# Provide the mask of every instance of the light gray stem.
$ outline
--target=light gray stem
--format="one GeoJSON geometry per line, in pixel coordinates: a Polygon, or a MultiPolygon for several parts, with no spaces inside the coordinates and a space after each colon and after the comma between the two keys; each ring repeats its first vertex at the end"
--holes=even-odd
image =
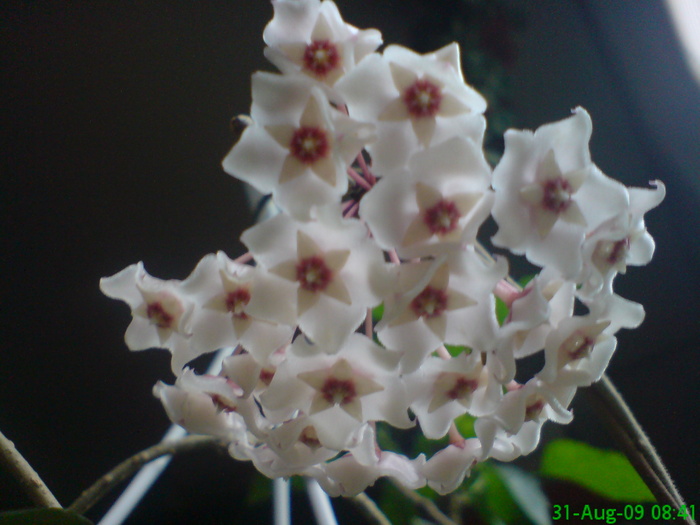
{"type": "MultiPolygon", "coordinates": [[[[660,503],[670,505],[676,509],[687,508],[686,504],[676,488],[664,464],[644,431],[627,404],[608,376],[604,375],[599,382],[593,384],[589,390],[596,404],[600,414],[622,447],[623,451],[649,488],[660,503]]],[[[695,521],[688,515],[684,521],[687,525],[695,525],[695,521]]]]}
{"type": "Polygon", "coordinates": [[[53,508],[61,508],[61,505],[36,472],[21,454],[17,450],[13,442],[8,439],[0,431],[0,462],[13,474],[28,496],[39,506],[53,508]]]}
{"type": "Polygon", "coordinates": [[[83,514],[119,483],[135,473],[145,464],[159,457],[166,455],[172,455],[187,451],[214,445],[227,446],[217,438],[208,436],[188,436],[179,440],[160,443],[146,449],[125,460],[99,479],[90,487],[83,492],[67,509],[78,514],[83,514]]]}

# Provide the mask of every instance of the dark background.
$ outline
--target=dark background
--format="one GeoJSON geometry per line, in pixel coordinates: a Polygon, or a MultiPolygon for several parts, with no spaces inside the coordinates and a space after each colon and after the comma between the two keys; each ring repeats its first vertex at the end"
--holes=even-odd
{"type": "MultiPolygon", "coordinates": [[[[258,69],[273,70],[263,59],[261,33],[273,10],[265,0],[186,2],[9,2],[0,7],[2,153],[2,344],[0,348],[0,430],[15,442],[64,505],[120,460],[158,441],[169,422],[150,389],[159,380],[173,381],[166,351],[128,352],[122,338],[130,318],[127,307],[100,295],[98,280],[142,259],[149,273],[162,278],[185,278],[203,255],[222,249],[232,256],[241,253],[238,234],[253,223],[239,183],[221,171],[220,162],[235,140],[228,120],[250,108],[249,74],[258,69]]],[[[669,191],[665,202],[648,216],[647,224],[658,245],[654,261],[646,268],[633,268],[617,281],[617,293],[645,304],[647,319],[637,331],[623,332],[609,372],[644,426],[689,503],[699,504],[698,404],[700,372],[697,287],[700,180],[700,90],[688,74],[662,1],[545,0],[513,2],[525,25],[511,35],[506,27],[494,37],[514,44],[507,69],[513,92],[509,105],[518,127],[531,128],[566,117],[577,104],[587,108],[593,119],[592,159],[608,174],[630,185],[645,186],[650,179],[663,179],[669,191]]],[[[248,523],[266,519],[269,509],[240,503],[251,477],[252,467],[209,452],[180,458],[129,523],[185,523],[203,511],[196,523],[248,523]]],[[[436,11],[418,0],[377,0],[370,2],[337,1],[346,20],[359,27],[378,27],[387,42],[436,48],[425,41],[424,21],[436,11]]],[[[604,447],[612,444],[580,395],[573,424],[564,430],[604,447]]],[[[0,511],[29,505],[7,474],[0,473],[0,511]]],[[[440,15],[450,21],[450,2],[443,2],[440,15]]],[[[97,519],[104,505],[89,516],[97,519]]]]}

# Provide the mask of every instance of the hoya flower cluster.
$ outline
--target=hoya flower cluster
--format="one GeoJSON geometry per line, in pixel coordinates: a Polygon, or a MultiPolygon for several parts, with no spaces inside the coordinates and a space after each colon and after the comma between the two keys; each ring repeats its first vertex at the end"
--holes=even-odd
{"type": "Polygon", "coordinates": [[[378,52],[382,40],[378,30],[360,30],[344,22],[331,0],[273,0],[274,16],[264,31],[265,55],[281,72],[253,74],[251,122],[223,162],[224,170],[272,197],[281,213],[241,234],[249,253],[233,261],[221,252],[206,256],[185,281],[155,279],[138,263],[100,282],[104,294],[128,302],[134,316],[125,337],[132,351],[158,346],[171,350],[175,385],[158,383],[154,390],[172,420],[190,431],[226,438],[235,459],[250,460],[269,477],[312,476],[332,495],[357,493],[386,475],[414,489],[428,484],[442,494],[457,488],[475,463],[491,458],[507,461],[535,450],[544,421],[570,422],[568,407],[577,389],[600,379],[615,349],[617,330],[641,324],[643,308],[614,294],[612,280],[628,266],[648,263],[655,247],[642,217],[664,198],[664,185],[654,181],[652,189],[630,189],[603,174],[591,161],[588,145],[592,127],[588,112],[578,107],[570,117],[532,132],[511,130],[505,134],[505,154],[493,170],[482,151],[485,99],[464,81],[456,43],[424,56],[394,44],[378,52]],[[431,440],[449,436],[448,445],[428,459],[380,449],[377,440],[377,423],[422,433],[431,440]],[[492,244],[523,256],[543,270],[521,290],[508,277],[508,260],[490,257],[477,242],[478,229],[491,214],[499,227],[492,244]],[[226,347],[235,347],[218,376],[196,374],[187,364],[197,356],[226,347]],[[530,378],[515,380],[518,360],[542,351],[544,367],[530,378]],[[461,437],[454,421],[465,414],[476,417],[474,437],[461,437]],[[496,319],[496,297],[509,308],[506,319],[496,319]],[[381,321],[373,327],[372,309],[384,305],[381,321]]]}

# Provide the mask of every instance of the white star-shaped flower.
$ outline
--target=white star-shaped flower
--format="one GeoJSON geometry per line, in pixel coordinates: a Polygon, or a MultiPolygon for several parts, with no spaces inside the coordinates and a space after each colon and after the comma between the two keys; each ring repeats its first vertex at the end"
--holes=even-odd
{"type": "Polygon", "coordinates": [[[317,88],[312,88],[305,78],[283,76],[266,73],[258,73],[253,76],[253,105],[251,111],[252,124],[245,129],[240,139],[223,161],[223,167],[226,172],[250,184],[262,193],[272,193],[276,203],[285,211],[302,220],[308,220],[312,207],[340,201],[348,186],[347,169],[365,145],[374,139],[373,127],[353,120],[332,107],[326,96],[317,88]]]}
{"type": "Polygon", "coordinates": [[[318,209],[317,219],[306,223],[297,222],[284,215],[279,215],[244,232],[241,239],[262,266],[294,285],[293,295],[281,290],[273,300],[294,302],[297,309],[299,328],[312,340],[330,349],[337,348],[360,325],[366,314],[367,309],[376,306],[391,288],[392,283],[382,252],[368,237],[366,228],[357,219],[341,219],[338,207],[318,209]]]}
{"type": "Polygon", "coordinates": [[[334,2],[327,0],[323,2],[313,1],[302,2],[286,0],[273,1],[274,17],[264,31],[263,37],[268,46],[265,50],[265,56],[283,72],[289,74],[300,72],[325,85],[330,87],[346,72],[365,56],[379,47],[382,42],[380,32],[374,29],[360,30],[344,22],[334,2]]]}
{"type": "Polygon", "coordinates": [[[407,169],[396,176],[385,176],[363,198],[360,205],[360,215],[368,224],[378,244],[386,250],[395,249],[399,255],[407,258],[444,253],[474,242],[479,228],[490,212],[493,194],[489,191],[491,170],[483,156],[483,152],[469,138],[455,137],[439,145],[417,153],[409,161],[407,169]]]}
{"type": "Polygon", "coordinates": [[[379,340],[389,348],[402,352],[402,371],[407,374],[417,369],[428,355],[444,343],[471,347],[478,352],[488,351],[494,345],[498,327],[494,311],[494,299],[492,292],[497,282],[504,277],[508,267],[504,258],[492,263],[484,262],[473,250],[469,248],[431,262],[401,264],[398,269],[398,293],[385,299],[385,316],[376,328],[379,340]]]}
{"type": "Polygon", "coordinates": [[[223,377],[213,376],[197,376],[190,368],[185,368],[173,386],[158,381],[153,390],[154,395],[161,400],[171,421],[185,428],[190,432],[219,436],[234,441],[248,442],[247,432],[252,432],[262,437],[257,420],[258,412],[252,400],[247,400],[241,397],[242,391],[238,386],[223,377]]]}
{"type": "Polygon", "coordinates": [[[331,368],[299,373],[297,377],[310,386],[316,391],[313,397],[309,411],[309,415],[337,406],[351,416],[359,421],[363,421],[362,408],[360,398],[373,393],[381,391],[385,388],[369,378],[356,373],[346,359],[338,359],[331,368]]]}
{"type": "Polygon", "coordinates": [[[411,408],[416,415],[424,435],[431,439],[439,439],[446,435],[455,418],[467,412],[473,415],[479,416],[493,412],[496,408],[501,395],[501,387],[482,364],[480,354],[476,352],[464,353],[447,360],[436,357],[428,357],[417,371],[404,377],[408,392],[412,399],[411,408]]]}
{"type": "Polygon", "coordinates": [[[366,57],[335,86],[346,101],[350,114],[356,118],[377,124],[378,140],[367,147],[372,157],[374,171],[383,175],[402,169],[414,152],[442,142],[456,136],[466,136],[478,144],[482,143],[486,123],[481,115],[487,106],[483,97],[464,82],[459,59],[459,50],[457,44],[451,44],[435,52],[422,55],[400,46],[390,46],[384,50],[383,55],[373,54],[366,57]]]}
{"type": "Polygon", "coordinates": [[[192,274],[183,284],[183,289],[200,305],[193,315],[191,345],[196,355],[226,347],[234,347],[240,344],[257,359],[260,364],[265,364],[270,354],[291,340],[296,322],[296,306],[287,302],[274,300],[274,294],[284,293],[286,286],[291,293],[291,285],[259,268],[231,261],[222,251],[215,255],[211,254],[202,259],[192,274]]]}
{"type": "Polygon", "coordinates": [[[645,265],[651,260],[655,247],[653,239],[646,229],[644,222],[644,214],[660,204],[665,196],[665,186],[659,181],[653,181],[655,189],[629,188],[630,203],[628,209],[622,210],[616,216],[602,224],[594,231],[588,234],[583,245],[584,268],[577,281],[583,283],[581,294],[591,296],[603,291],[608,294],[612,293],[612,280],[618,273],[625,274],[628,265],[645,265]]]}
{"type": "Polygon", "coordinates": [[[299,315],[303,315],[307,310],[315,305],[320,298],[322,294],[348,305],[352,303],[349,291],[338,274],[346,264],[350,254],[350,250],[331,250],[324,252],[319,247],[304,231],[297,230],[297,257],[281,263],[271,268],[270,272],[279,276],[289,281],[298,283],[297,296],[297,310],[299,315]]]}
{"type": "Polygon", "coordinates": [[[507,393],[503,398],[497,410],[491,415],[480,417],[475,423],[475,430],[483,448],[482,452],[485,458],[490,456],[501,461],[511,461],[519,456],[528,454],[535,449],[539,441],[541,427],[548,419],[561,424],[568,424],[574,416],[567,408],[573,398],[582,374],[571,370],[564,370],[551,382],[545,382],[535,377],[520,387],[507,393]]]}
{"type": "Polygon", "coordinates": [[[405,428],[413,425],[407,414],[409,400],[396,368],[398,356],[380,347],[368,338],[356,333],[351,335],[335,356],[328,354],[322,346],[309,344],[302,337],[298,337],[287,351],[285,361],[280,364],[268,389],[260,395],[260,402],[267,417],[273,422],[285,422],[303,412],[313,424],[321,445],[340,451],[348,447],[349,440],[366,421],[387,421],[394,426],[405,428]]]}
{"type": "Polygon", "coordinates": [[[133,318],[125,334],[125,341],[130,350],[141,350],[155,347],[166,348],[171,351],[173,372],[177,375],[185,364],[194,357],[189,345],[190,331],[189,321],[195,306],[181,290],[181,282],[177,280],[164,281],[148,275],[140,261],[109,277],[100,279],[100,289],[106,296],[124,301],[130,306],[133,318]]]}
{"type": "Polygon", "coordinates": [[[478,439],[472,438],[458,446],[451,444],[434,454],[422,467],[420,471],[426,478],[429,486],[442,495],[452,492],[458,488],[469,474],[471,470],[481,458],[481,445],[478,439]]]}
{"type": "Polygon", "coordinates": [[[581,247],[586,234],[628,206],[628,193],[624,186],[606,176],[591,162],[588,147],[592,126],[588,112],[578,107],[572,116],[559,122],[542,126],[536,132],[508,130],[505,135],[505,152],[493,174],[493,185],[496,195],[492,214],[500,229],[493,238],[493,244],[508,248],[516,254],[525,254],[531,262],[540,266],[552,266],[566,278],[574,278],[582,269],[581,247]]]}

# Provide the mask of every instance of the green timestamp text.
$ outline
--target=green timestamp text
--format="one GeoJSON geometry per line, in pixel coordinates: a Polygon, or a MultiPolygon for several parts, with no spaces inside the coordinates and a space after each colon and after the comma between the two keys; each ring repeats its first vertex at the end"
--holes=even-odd
{"type": "Polygon", "coordinates": [[[569,505],[552,505],[552,521],[567,520],[574,518],[582,521],[586,520],[602,522],[608,524],[615,524],[620,518],[629,521],[651,520],[658,521],[664,521],[683,520],[688,518],[695,519],[695,505],[682,505],[678,510],[669,505],[625,505],[621,507],[596,507],[589,505],[584,505],[580,508],[575,508],[569,505]]]}

